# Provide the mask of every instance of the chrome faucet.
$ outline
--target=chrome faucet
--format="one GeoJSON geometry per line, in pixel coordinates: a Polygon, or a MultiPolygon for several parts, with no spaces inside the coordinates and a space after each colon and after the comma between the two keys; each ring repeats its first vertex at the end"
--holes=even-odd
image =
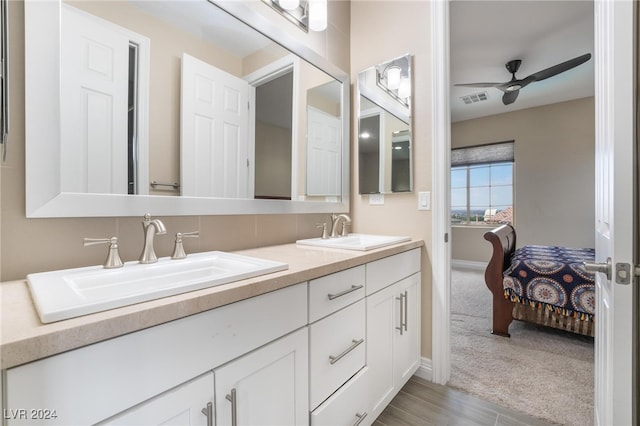
{"type": "Polygon", "coordinates": [[[158,219],[151,219],[151,215],[147,212],[142,223],[144,235],[144,243],[142,252],[139,259],[139,262],[145,264],[154,263],[158,261],[157,257],[155,253],[153,244],[155,234],[166,234],[166,229],[163,223],[158,219]]]}
{"type": "Polygon", "coordinates": [[[339,236],[338,233],[338,223],[342,222],[341,236],[346,236],[347,234],[346,226],[352,223],[350,216],[346,214],[339,214],[341,215],[332,214],[331,218],[332,222],[331,228],[330,237],[334,238],[339,236]]]}

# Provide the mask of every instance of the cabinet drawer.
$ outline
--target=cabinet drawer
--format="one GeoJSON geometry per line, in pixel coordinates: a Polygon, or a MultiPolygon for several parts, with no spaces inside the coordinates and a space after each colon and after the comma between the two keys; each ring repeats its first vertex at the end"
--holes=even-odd
{"type": "Polygon", "coordinates": [[[365,301],[362,300],[309,326],[310,340],[310,408],[315,408],[365,365],[365,301]]]}
{"type": "Polygon", "coordinates": [[[369,425],[375,420],[370,414],[368,404],[368,367],[364,367],[357,375],[353,377],[311,414],[311,426],[352,426],[356,425],[363,426],[369,425]]]}
{"type": "Polygon", "coordinates": [[[381,259],[370,263],[366,265],[366,294],[367,296],[380,290],[396,282],[421,270],[421,262],[420,249],[418,248],[381,259]]]}
{"type": "Polygon", "coordinates": [[[312,323],[322,318],[363,298],[365,291],[365,265],[342,271],[309,281],[309,322],[312,323]]]}

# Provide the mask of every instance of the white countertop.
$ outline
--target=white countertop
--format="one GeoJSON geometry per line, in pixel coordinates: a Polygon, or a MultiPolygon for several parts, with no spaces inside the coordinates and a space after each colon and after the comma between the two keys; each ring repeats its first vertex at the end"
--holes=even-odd
{"type": "Polygon", "coordinates": [[[425,245],[422,240],[415,240],[369,251],[356,251],[298,246],[294,244],[279,245],[238,251],[234,253],[289,263],[288,270],[200,290],[52,323],[44,324],[40,322],[25,280],[11,281],[0,284],[0,368],[5,369],[118,336],[153,326],[293,285],[425,245]]]}

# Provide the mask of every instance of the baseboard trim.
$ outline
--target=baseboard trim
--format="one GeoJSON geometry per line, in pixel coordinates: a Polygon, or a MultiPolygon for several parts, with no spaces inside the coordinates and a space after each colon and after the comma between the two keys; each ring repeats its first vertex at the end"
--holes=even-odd
{"type": "Polygon", "coordinates": [[[451,264],[452,268],[461,268],[479,270],[485,270],[487,266],[487,262],[472,261],[452,259],[451,264]]]}
{"type": "Polygon", "coordinates": [[[432,360],[427,358],[422,357],[418,368],[415,373],[416,376],[428,381],[433,381],[433,375],[432,360]]]}

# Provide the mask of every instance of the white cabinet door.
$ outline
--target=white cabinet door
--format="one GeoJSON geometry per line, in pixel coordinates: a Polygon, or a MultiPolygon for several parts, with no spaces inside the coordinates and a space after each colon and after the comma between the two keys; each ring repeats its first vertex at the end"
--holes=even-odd
{"type": "Polygon", "coordinates": [[[369,369],[369,393],[372,410],[372,418],[376,418],[401,388],[415,372],[419,366],[420,356],[420,274],[417,273],[372,295],[367,297],[367,365],[369,369]]]}
{"type": "Polygon", "coordinates": [[[217,425],[266,425],[280,426],[309,424],[308,383],[308,330],[304,328],[295,332],[214,370],[215,379],[216,411],[217,425]]]}
{"type": "Polygon", "coordinates": [[[207,414],[211,416],[212,420],[214,415],[213,410],[207,411],[207,404],[212,404],[214,400],[214,392],[213,373],[210,372],[200,377],[166,392],[100,424],[105,425],[146,425],[207,426],[207,414]]]}
{"type": "Polygon", "coordinates": [[[397,319],[394,306],[400,302],[395,300],[397,291],[393,286],[385,289],[366,298],[367,312],[367,365],[369,369],[369,391],[372,414],[374,420],[378,416],[393,397],[394,386],[393,373],[393,346],[395,330],[395,323],[397,319]]]}
{"type": "Polygon", "coordinates": [[[420,359],[420,316],[419,312],[420,302],[420,274],[415,274],[393,286],[396,290],[396,297],[400,296],[401,300],[394,303],[396,321],[400,322],[401,331],[396,329],[393,346],[394,350],[394,385],[398,391],[409,379],[419,367],[420,359]]]}

